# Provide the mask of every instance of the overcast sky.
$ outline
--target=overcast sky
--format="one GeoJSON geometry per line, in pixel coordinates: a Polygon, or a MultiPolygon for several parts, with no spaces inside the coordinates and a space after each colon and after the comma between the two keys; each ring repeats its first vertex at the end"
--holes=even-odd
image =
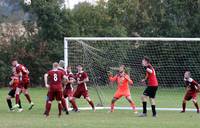
{"type": "Polygon", "coordinates": [[[67,6],[68,7],[73,8],[74,6],[75,5],[79,3],[79,2],[83,2],[86,1],[91,3],[94,4],[96,0],[65,0],[65,2],[67,6]]]}

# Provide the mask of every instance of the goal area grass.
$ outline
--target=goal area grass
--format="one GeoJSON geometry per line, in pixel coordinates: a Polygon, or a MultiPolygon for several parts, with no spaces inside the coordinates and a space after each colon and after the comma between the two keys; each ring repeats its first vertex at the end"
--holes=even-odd
{"type": "MultiPolygon", "coordinates": [[[[180,127],[184,128],[193,127],[199,127],[200,125],[199,121],[200,117],[200,114],[198,114],[194,111],[189,111],[183,114],[178,111],[158,111],[158,117],[154,119],[151,115],[151,111],[148,111],[148,117],[144,118],[141,118],[136,115],[130,110],[117,110],[113,113],[108,113],[108,109],[98,110],[94,113],[93,111],[89,110],[82,110],[78,113],[70,112],[70,115],[66,115],[63,113],[62,117],[58,119],[57,112],[58,114],[57,105],[55,101],[53,102],[50,116],[47,120],[43,115],[47,90],[44,88],[31,88],[30,90],[31,98],[35,104],[34,108],[30,111],[28,109],[28,104],[24,96],[21,94],[22,103],[24,111],[20,113],[16,112],[9,112],[6,101],[6,97],[8,92],[8,88],[0,88],[0,128],[48,128],[61,128],[65,127],[76,128],[126,128],[124,127],[131,128],[145,128],[149,127],[160,128],[171,128],[180,127]]],[[[176,89],[159,89],[157,95],[157,108],[181,108],[181,104],[184,93],[184,88],[178,88],[176,89]]],[[[107,107],[108,107],[115,91],[115,88],[106,87],[102,87],[101,90],[103,93],[103,101],[107,107]]],[[[132,97],[136,103],[137,107],[142,107],[140,97],[144,89],[145,88],[140,88],[133,87],[131,90],[132,97]]],[[[100,102],[99,101],[97,94],[94,88],[90,86],[89,90],[91,98],[96,104],[100,102]]],[[[116,103],[116,107],[129,107],[128,102],[123,98],[116,103]]],[[[76,100],[79,107],[82,108],[89,107],[86,101],[82,98],[76,100]]],[[[194,108],[192,102],[188,102],[187,107],[190,108],[194,108]]],[[[15,102],[13,99],[13,104],[15,102]]],[[[150,104],[147,105],[150,107],[150,104]]],[[[138,111],[141,112],[141,110],[138,111]]]]}

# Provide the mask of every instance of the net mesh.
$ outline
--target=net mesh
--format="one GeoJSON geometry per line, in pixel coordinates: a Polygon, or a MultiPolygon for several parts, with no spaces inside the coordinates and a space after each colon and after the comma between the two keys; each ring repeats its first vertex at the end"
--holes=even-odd
{"type": "Polygon", "coordinates": [[[200,51],[199,53],[200,43],[197,41],[193,42],[183,41],[134,41],[125,40],[121,41],[118,40],[114,41],[108,40],[96,41],[78,40],[76,41],[68,41],[69,66],[70,64],[73,68],[78,64],[82,64],[89,75],[90,79],[90,86],[94,86],[98,94],[99,98],[103,103],[104,96],[103,92],[101,88],[110,84],[108,80],[108,71],[115,73],[117,72],[116,68],[123,64],[127,67],[127,71],[132,79],[134,79],[134,86],[140,87],[140,81],[144,78],[145,74],[145,69],[141,66],[141,61],[144,56],[148,56],[151,60],[152,65],[155,69],[159,83],[159,88],[176,89],[184,86],[183,77],[183,73],[187,70],[191,71],[193,79],[198,79],[200,76],[200,51]]]}

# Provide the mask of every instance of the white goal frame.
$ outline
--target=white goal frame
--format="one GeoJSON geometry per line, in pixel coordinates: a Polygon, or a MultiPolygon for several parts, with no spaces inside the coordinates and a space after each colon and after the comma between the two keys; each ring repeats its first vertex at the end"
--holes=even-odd
{"type": "MultiPolygon", "coordinates": [[[[133,41],[161,41],[165,42],[168,41],[170,42],[175,41],[179,42],[179,41],[196,42],[200,41],[200,38],[181,38],[163,37],[64,37],[64,54],[65,68],[67,67],[69,62],[68,55],[68,43],[71,41],[103,41],[128,41],[126,40],[133,41]]],[[[164,111],[181,111],[181,108],[157,108],[157,110],[164,111]]],[[[115,109],[122,110],[132,110],[131,107],[115,107],[115,109]]],[[[107,109],[111,109],[108,107],[96,107],[97,110],[107,109]]],[[[91,108],[87,107],[83,107],[78,109],[82,110],[91,110],[91,108]]],[[[192,109],[188,108],[187,111],[196,111],[196,109],[192,109]]],[[[139,110],[142,110],[142,108],[140,107],[136,108],[139,110]]],[[[148,109],[150,109],[149,107],[148,109]]]]}

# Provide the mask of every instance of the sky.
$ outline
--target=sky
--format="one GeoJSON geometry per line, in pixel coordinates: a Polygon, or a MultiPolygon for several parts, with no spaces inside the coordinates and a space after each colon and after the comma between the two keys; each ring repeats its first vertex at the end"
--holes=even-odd
{"type": "Polygon", "coordinates": [[[75,5],[79,3],[80,2],[86,2],[84,1],[89,2],[93,4],[94,4],[96,3],[94,2],[98,0],[65,0],[66,6],[66,7],[73,8],[74,6],[75,5]]]}

